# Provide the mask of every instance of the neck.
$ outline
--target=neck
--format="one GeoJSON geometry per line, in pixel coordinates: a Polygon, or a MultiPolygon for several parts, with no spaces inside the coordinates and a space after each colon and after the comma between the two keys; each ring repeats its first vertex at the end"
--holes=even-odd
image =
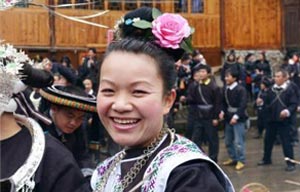
{"type": "Polygon", "coordinates": [[[11,137],[18,133],[21,129],[21,128],[17,123],[13,114],[14,113],[7,113],[5,112],[1,115],[0,120],[1,118],[0,125],[0,141],[11,137]]]}

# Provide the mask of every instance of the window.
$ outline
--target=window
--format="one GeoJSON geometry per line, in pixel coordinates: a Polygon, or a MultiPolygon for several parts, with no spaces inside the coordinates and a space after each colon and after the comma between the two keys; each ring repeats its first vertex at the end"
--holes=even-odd
{"type": "Polygon", "coordinates": [[[175,12],[190,13],[203,13],[203,1],[205,0],[175,0],[174,3],[175,12]],[[190,6],[190,10],[189,8],[190,6]]]}
{"type": "Polygon", "coordinates": [[[125,10],[133,10],[137,8],[137,0],[125,0],[125,10]]]}
{"type": "Polygon", "coordinates": [[[122,10],[121,1],[119,0],[110,0],[108,4],[108,9],[111,10],[122,10]]]}
{"type": "Polygon", "coordinates": [[[144,6],[148,7],[152,7],[153,5],[153,1],[151,0],[142,0],[141,3],[141,7],[144,6]]]}

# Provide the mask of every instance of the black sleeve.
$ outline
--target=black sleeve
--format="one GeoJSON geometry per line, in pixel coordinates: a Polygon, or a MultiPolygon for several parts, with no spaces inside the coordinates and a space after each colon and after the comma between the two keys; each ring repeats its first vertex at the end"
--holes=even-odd
{"type": "Polygon", "coordinates": [[[239,100],[238,111],[236,113],[239,117],[240,118],[246,117],[245,116],[245,112],[247,108],[247,93],[244,87],[240,86],[238,90],[239,92],[239,100]]]}
{"type": "Polygon", "coordinates": [[[54,79],[51,73],[44,70],[37,69],[33,68],[30,64],[24,64],[23,69],[20,71],[27,77],[22,78],[23,83],[30,86],[38,88],[41,88],[49,86],[53,84],[54,79]]]}
{"type": "Polygon", "coordinates": [[[200,161],[194,160],[196,161],[190,161],[179,166],[172,171],[168,180],[167,185],[166,192],[193,192],[197,191],[206,192],[224,192],[225,190],[221,183],[225,183],[224,178],[220,177],[220,172],[213,165],[208,162],[200,161]]]}
{"type": "Polygon", "coordinates": [[[40,179],[36,187],[36,192],[61,192],[59,191],[68,192],[73,192],[79,190],[83,192],[87,191],[91,191],[89,187],[89,183],[83,176],[75,160],[70,152],[58,141],[50,135],[46,135],[46,149],[42,163],[38,173],[36,177],[40,179]]]}

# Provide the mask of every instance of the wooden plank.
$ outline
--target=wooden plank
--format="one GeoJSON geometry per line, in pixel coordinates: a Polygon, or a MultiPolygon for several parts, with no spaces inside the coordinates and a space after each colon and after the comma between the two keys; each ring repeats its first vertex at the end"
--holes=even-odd
{"type": "Polygon", "coordinates": [[[49,46],[49,39],[47,39],[49,36],[49,32],[48,23],[47,19],[43,22],[38,22],[41,18],[48,18],[48,12],[42,9],[30,8],[14,8],[0,13],[0,37],[10,43],[17,45],[28,45],[45,46],[49,46]],[[41,37],[40,33],[43,33],[43,37],[41,37]]]}
{"type": "Polygon", "coordinates": [[[281,49],[281,7],[280,0],[266,0],[262,1],[258,0],[225,0],[224,3],[224,37],[224,49],[231,49],[233,48],[238,49],[281,49]]]}

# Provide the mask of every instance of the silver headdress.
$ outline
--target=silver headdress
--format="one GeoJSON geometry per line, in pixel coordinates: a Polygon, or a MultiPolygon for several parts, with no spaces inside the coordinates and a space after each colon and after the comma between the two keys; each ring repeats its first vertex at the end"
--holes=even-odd
{"type": "Polygon", "coordinates": [[[11,98],[14,93],[17,93],[25,89],[26,87],[21,81],[22,78],[26,78],[22,72],[22,68],[25,63],[32,64],[32,62],[29,58],[24,52],[16,50],[14,47],[8,44],[4,44],[4,43],[0,41],[0,115],[1,115],[3,111],[7,111],[13,112],[12,106],[16,106],[11,102],[13,102],[11,98]]]}
{"type": "Polygon", "coordinates": [[[0,0],[0,11],[3,10],[5,10],[11,8],[16,4],[22,2],[22,0],[0,0]]]}

